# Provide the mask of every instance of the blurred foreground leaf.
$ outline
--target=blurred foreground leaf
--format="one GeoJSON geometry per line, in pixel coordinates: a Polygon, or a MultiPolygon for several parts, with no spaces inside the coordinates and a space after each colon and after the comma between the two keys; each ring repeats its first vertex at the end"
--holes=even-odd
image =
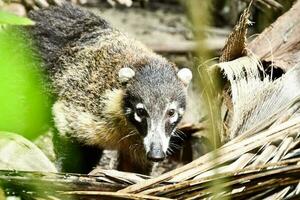
{"type": "Polygon", "coordinates": [[[23,137],[19,135],[14,133],[4,132],[0,132],[0,169],[3,170],[33,171],[52,172],[57,172],[57,171],[54,165],[37,146],[23,137]]]}
{"type": "Polygon", "coordinates": [[[34,23],[33,21],[28,18],[17,16],[13,14],[2,11],[0,11],[0,25],[33,25],[34,23]]]}
{"type": "MultiPolygon", "coordinates": [[[[0,114],[0,131],[6,131],[19,133],[26,137],[26,138],[33,139],[47,131],[50,117],[50,99],[45,91],[44,84],[45,81],[40,70],[40,64],[37,58],[33,56],[32,46],[29,40],[26,39],[25,34],[18,30],[7,25],[4,29],[0,30],[0,114]]],[[[0,20],[2,20],[1,15],[0,20]]]]}
{"type": "Polygon", "coordinates": [[[2,24],[9,25],[33,25],[34,23],[33,21],[25,17],[21,17],[7,12],[1,11],[0,12],[0,25],[4,25],[2,24]]]}

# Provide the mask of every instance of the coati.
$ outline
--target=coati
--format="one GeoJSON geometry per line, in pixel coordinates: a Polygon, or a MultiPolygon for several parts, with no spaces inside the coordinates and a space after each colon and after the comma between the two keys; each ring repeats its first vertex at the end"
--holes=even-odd
{"type": "Polygon", "coordinates": [[[50,80],[51,90],[55,96],[55,102],[52,109],[54,126],[56,131],[54,139],[55,149],[59,162],[60,170],[67,172],[73,172],[88,173],[97,163],[102,149],[118,149],[124,162],[130,164],[134,169],[130,169],[125,165],[119,169],[147,174],[152,167],[152,161],[162,161],[168,152],[169,141],[184,113],[186,105],[187,87],[192,77],[191,71],[186,68],[178,70],[175,65],[147,48],[141,43],[132,39],[113,27],[103,19],[81,8],[68,4],[60,6],[55,6],[32,12],[28,16],[36,23],[29,31],[35,41],[43,61],[45,70],[50,80]]]}

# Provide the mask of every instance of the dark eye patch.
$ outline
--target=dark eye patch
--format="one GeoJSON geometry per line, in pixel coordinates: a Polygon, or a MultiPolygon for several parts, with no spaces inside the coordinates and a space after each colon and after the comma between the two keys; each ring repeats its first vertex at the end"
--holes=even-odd
{"type": "Polygon", "coordinates": [[[143,118],[148,116],[148,115],[147,111],[143,108],[138,108],[136,109],[136,113],[139,117],[143,118]]]}
{"type": "MultiPolygon", "coordinates": [[[[145,110],[138,110],[143,108],[136,108],[136,106],[141,100],[135,96],[128,94],[126,94],[124,99],[124,103],[123,108],[124,106],[124,112],[126,115],[126,117],[132,125],[136,126],[135,127],[142,136],[146,136],[147,132],[147,121],[146,117],[141,117],[145,114],[145,110]],[[135,118],[135,115],[142,119],[139,121],[138,122],[135,118]],[[128,112],[129,111],[131,112],[128,112]]],[[[146,114],[148,115],[147,111],[146,114]]]]}
{"type": "Polygon", "coordinates": [[[170,117],[174,116],[175,112],[176,113],[175,109],[169,109],[167,112],[167,116],[170,117]]]}
{"type": "MultiPolygon", "coordinates": [[[[165,123],[165,128],[166,134],[170,135],[175,128],[176,128],[177,124],[181,121],[182,117],[182,116],[178,114],[178,117],[176,121],[172,123],[171,124],[169,120],[168,119],[165,123]]],[[[176,111],[175,112],[176,114],[176,111]]]]}
{"type": "Polygon", "coordinates": [[[147,121],[146,117],[141,117],[137,116],[141,119],[139,120],[137,120],[135,115],[137,115],[137,113],[134,113],[129,116],[129,118],[130,122],[134,125],[141,135],[146,136],[147,132],[147,126],[148,128],[147,121]]]}

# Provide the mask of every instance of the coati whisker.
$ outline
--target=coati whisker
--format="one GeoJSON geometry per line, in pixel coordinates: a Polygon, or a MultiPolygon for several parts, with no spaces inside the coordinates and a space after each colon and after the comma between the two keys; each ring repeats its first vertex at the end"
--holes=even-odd
{"type": "Polygon", "coordinates": [[[143,146],[140,144],[133,144],[129,146],[129,149],[132,150],[133,148],[133,150],[139,146],[143,146]]]}
{"type": "Polygon", "coordinates": [[[138,133],[134,131],[131,132],[123,137],[117,142],[120,143],[124,140],[132,136],[134,136],[138,135],[138,133]],[[132,134],[132,132],[133,132],[133,133],[132,134]]]}
{"type": "Polygon", "coordinates": [[[169,148],[168,147],[167,153],[170,153],[167,155],[173,155],[175,151],[173,149],[169,148]]]}
{"type": "Polygon", "coordinates": [[[180,135],[181,138],[182,136],[182,139],[186,139],[186,137],[187,137],[185,133],[179,129],[176,129],[175,132],[175,134],[180,135]]]}
{"type": "Polygon", "coordinates": [[[173,147],[178,150],[179,148],[180,150],[181,146],[172,142],[170,142],[169,145],[169,147],[173,148],[173,147]]]}
{"type": "Polygon", "coordinates": [[[184,141],[185,138],[181,137],[183,136],[179,134],[181,133],[177,132],[177,130],[173,133],[172,137],[176,137],[180,139],[182,141],[184,141]]]}
{"type": "Polygon", "coordinates": [[[168,147],[166,154],[169,156],[172,155],[172,154],[169,149],[168,147]]]}

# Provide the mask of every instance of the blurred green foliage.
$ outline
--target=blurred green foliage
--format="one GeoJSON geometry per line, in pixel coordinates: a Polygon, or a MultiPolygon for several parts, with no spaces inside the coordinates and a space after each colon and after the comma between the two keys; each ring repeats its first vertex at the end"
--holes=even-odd
{"type": "Polygon", "coordinates": [[[33,56],[32,46],[19,27],[9,25],[13,24],[18,25],[22,24],[27,25],[33,24],[33,22],[27,18],[15,17],[10,18],[11,15],[1,12],[0,15],[0,24],[7,24],[0,29],[0,131],[8,131],[18,133],[29,139],[33,139],[47,131],[50,119],[50,99],[45,90],[43,81],[45,81],[39,69],[39,60],[33,56]]]}
{"type": "Polygon", "coordinates": [[[1,24],[8,25],[33,25],[34,23],[34,22],[27,18],[18,16],[5,12],[4,12],[0,10],[0,26],[1,24]]]}

